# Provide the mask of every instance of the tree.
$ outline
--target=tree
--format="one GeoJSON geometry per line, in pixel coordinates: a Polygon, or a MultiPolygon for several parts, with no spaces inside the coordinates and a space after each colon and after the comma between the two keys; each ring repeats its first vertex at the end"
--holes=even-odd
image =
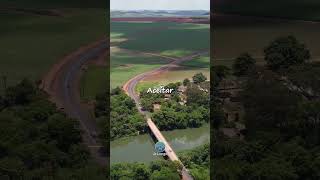
{"type": "Polygon", "coordinates": [[[218,128],[222,125],[226,118],[225,119],[225,115],[222,109],[219,109],[215,108],[214,107],[213,111],[212,115],[213,114],[212,118],[213,122],[212,121],[213,127],[213,128],[218,129],[220,129],[218,128]]]}
{"type": "Polygon", "coordinates": [[[1,95],[0,98],[0,112],[5,106],[5,102],[4,97],[3,99],[1,95]]]}
{"type": "Polygon", "coordinates": [[[77,126],[77,121],[71,119],[67,119],[66,117],[61,114],[54,114],[48,118],[48,124],[45,130],[49,133],[47,139],[54,140],[57,142],[57,146],[65,151],[68,151],[69,147],[73,144],[77,144],[81,141],[80,130],[77,126]]]}
{"type": "Polygon", "coordinates": [[[107,109],[109,105],[109,95],[106,93],[100,93],[102,94],[98,94],[95,99],[96,99],[95,108],[95,114],[97,117],[102,116],[106,116],[108,115],[108,111],[107,109]]]}
{"type": "Polygon", "coordinates": [[[156,171],[152,173],[151,178],[151,180],[170,180],[168,179],[173,180],[180,180],[180,177],[178,173],[173,170],[166,167],[163,168],[162,167],[160,171],[156,171]]]}
{"type": "Polygon", "coordinates": [[[205,82],[207,80],[206,76],[203,75],[203,73],[198,73],[193,76],[193,82],[196,84],[200,84],[198,83],[205,82]]]}
{"type": "Polygon", "coordinates": [[[194,178],[194,179],[199,180],[209,180],[210,178],[210,176],[209,167],[202,167],[198,165],[194,165],[191,170],[191,173],[194,178]]]}
{"type": "Polygon", "coordinates": [[[244,90],[241,94],[241,98],[245,108],[245,123],[247,128],[249,132],[251,132],[263,129],[268,130],[266,129],[272,130],[270,129],[278,128],[287,130],[291,129],[289,126],[295,118],[298,102],[300,101],[301,97],[295,93],[290,91],[283,83],[278,80],[275,73],[269,70],[265,70],[267,71],[262,71],[258,77],[250,77],[246,86],[244,90]]]}
{"type": "Polygon", "coordinates": [[[142,99],[141,100],[141,105],[144,111],[154,112],[153,111],[153,104],[152,100],[144,98],[142,99]]]}
{"type": "Polygon", "coordinates": [[[235,59],[235,61],[233,65],[233,69],[234,75],[239,76],[243,76],[247,75],[253,70],[255,66],[256,60],[251,57],[252,56],[247,53],[244,53],[235,59]]]}
{"type": "Polygon", "coordinates": [[[83,176],[86,174],[90,175],[90,171],[82,168],[88,166],[89,153],[87,147],[82,143],[81,132],[78,128],[79,126],[76,120],[68,119],[64,114],[60,113],[54,104],[47,100],[47,95],[37,88],[35,85],[26,79],[14,86],[7,88],[5,96],[6,105],[0,112],[0,178],[19,179],[23,178],[28,179],[54,179],[58,180],[69,179],[90,179],[94,180],[107,179],[100,177],[104,176],[102,172],[94,171],[101,169],[96,165],[92,165],[91,171],[94,176],[83,176]],[[76,173],[73,171],[79,171],[76,173]]]}
{"type": "Polygon", "coordinates": [[[137,164],[139,165],[136,165],[134,169],[135,179],[138,180],[148,180],[150,176],[151,172],[150,174],[150,170],[146,165],[142,164],[137,164]]]}
{"type": "Polygon", "coordinates": [[[187,117],[188,119],[188,127],[196,128],[201,126],[203,124],[204,120],[202,119],[203,117],[201,113],[202,112],[196,111],[192,111],[190,114],[189,112],[187,117]]]}
{"type": "Polygon", "coordinates": [[[113,95],[117,95],[121,94],[122,91],[120,87],[116,87],[115,89],[112,89],[110,94],[113,95]]]}
{"type": "MultiPolygon", "coordinates": [[[[120,94],[116,94],[111,96],[111,102],[110,100],[111,107],[110,116],[110,136],[111,140],[117,138],[126,136],[130,136],[139,134],[144,127],[140,125],[144,122],[144,117],[140,114],[139,114],[134,101],[122,91],[121,90],[120,94]]],[[[109,133],[109,130],[105,128],[104,127],[107,127],[107,123],[100,123],[103,127],[101,127],[104,137],[107,137],[106,134],[109,133]]],[[[102,115],[102,116],[97,116],[98,118],[104,116],[109,117],[103,114],[102,115]]],[[[102,119],[108,120],[108,118],[104,118],[102,119]]],[[[106,108],[108,107],[103,107],[106,108]]]]}
{"type": "Polygon", "coordinates": [[[213,83],[215,87],[219,85],[220,82],[230,74],[230,68],[227,67],[222,65],[217,65],[219,66],[212,66],[212,71],[210,71],[214,74],[212,75],[213,77],[213,83]]]}
{"type": "Polygon", "coordinates": [[[264,51],[265,55],[265,59],[269,68],[273,70],[285,69],[291,66],[292,65],[301,64],[307,62],[310,58],[310,53],[309,51],[304,44],[300,43],[294,36],[288,36],[286,37],[281,37],[270,43],[270,45],[265,48],[264,51]]]}
{"type": "Polygon", "coordinates": [[[184,78],[183,84],[184,86],[188,86],[190,83],[190,81],[187,77],[185,80],[184,78]]]}
{"type": "Polygon", "coordinates": [[[193,85],[189,85],[191,86],[188,86],[187,91],[186,89],[187,103],[188,105],[195,104],[203,106],[207,106],[209,103],[209,95],[206,93],[200,90],[197,86],[193,85]]]}
{"type": "Polygon", "coordinates": [[[28,103],[32,100],[32,98],[36,93],[36,89],[33,83],[27,79],[25,79],[15,86],[11,87],[8,87],[5,92],[5,98],[7,102],[11,105],[20,105],[28,103]]]}

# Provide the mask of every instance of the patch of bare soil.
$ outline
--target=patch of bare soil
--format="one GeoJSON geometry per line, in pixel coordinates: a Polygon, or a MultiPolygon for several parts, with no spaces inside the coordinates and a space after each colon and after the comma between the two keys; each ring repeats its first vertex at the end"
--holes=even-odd
{"type": "Polygon", "coordinates": [[[133,66],[133,64],[123,64],[118,67],[122,68],[129,68],[133,66]]]}

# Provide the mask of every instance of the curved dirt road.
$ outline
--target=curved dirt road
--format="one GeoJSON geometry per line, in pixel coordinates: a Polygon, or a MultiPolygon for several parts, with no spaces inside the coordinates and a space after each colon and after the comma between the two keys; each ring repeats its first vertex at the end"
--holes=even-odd
{"type": "Polygon", "coordinates": [[[61,64],[58,64],[52,71],[51,76],[44,78],[51,81],[44,82],[42,87],[51,97],[52,101],[54,101],[57,105],[60,108],[71,118],[79,120],[81,130],[83,131],[82,136],[84,144],[88,147],[92,156],[96,162],[103,166],[107,165],[107,158],[100,151],[102,144],[97,140],[98,131],[96,122],[92,112],[88,108],[81,104],[80,95],[79,89],[80,79],[82,72],[83,65],[84,65],[97,58],[108,50],[108,44],[107,40],[103,40],[88,47],[81,50],[81,52],[78,52],[73,55],[68,56],[66,61],[61,64]]]}
{"type": "MultiPolygon", "coordinates": [[[[128,81],[123,85],[123,89],[135,102],[138,108],[141,113],[145,114],[146,113],[142,111],[141,108],[139,100],[139,96],[135,93],[135,88],[138,83],[142,80],[149,76],[151,76],[154,74],[158,74],[175,67],[180,63],[184,61],[188,61],[200,56],[207,54],[208,54],[208,51],[204,51],[202,52],[198,52],[188,56],[179,58],[171,58],[168,60],[173,60],[171,63],[164,65],[156,69],[138,75],[134,77],[128,81]]],[[[148,53],[146,54],[151,55],[153,55],[154,54],[148,53]]],[[[165,57],[161,56],[164,58],[167,58],[165,57]]]]}

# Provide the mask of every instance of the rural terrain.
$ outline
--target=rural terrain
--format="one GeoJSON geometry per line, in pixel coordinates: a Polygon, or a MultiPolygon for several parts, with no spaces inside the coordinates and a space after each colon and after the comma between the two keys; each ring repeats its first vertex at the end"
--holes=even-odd
{"type": "MultiPolygon", "coordinates": [[[[185,160],[186,154],[193,154],[196,158],[199,149],[204,149],[210,147],[204,144],[178,155],[163,135],[163,131],[200,127],[208,121],[208,111],[206,103],[194,102],[187,100],[187,104],[182,103],[182,95],[191,91],[202,97],[203,102],[209,99],[208,93],[201,91],[200,86],[210,83],[205,81],[209,75],[209,17],[184,17],[169,15],[165,17],[159,17],[153,14],[165,13],[163,12],[149,12],[145,15],[139,12],[140,16],[136,16],[134,12],[126,12],[124,17],[117,12],[110,12],[117,15],[111,19],[111,64],[110,72],[111,102],[111,140],[127,143],[127,151],[132,150],[126,137],[131,136],[141,136],[140,134],[150,133],[154,141],[163,141],[166,145],[166,154],[170,161],[164,161],[158,158],[150,164],[140,160],[131,163],[130,157],[125,161],[119,162],[113,154],[117,154],[111,144],[111,179],[118,179],[125,177],[136,177],[133,165],[144,169],[144,178],[164,178],[181,179],[190,179],[208,176],[209,170],[208,165],[208,154],[204,155],[207,159],[196,166],[192,165],[192,160],[185,160]],[[168,113],[166,107],[170,104],[178,106],[186,111],[197,103],[201,103],[202,110],[193,125],[187,118],[185,123],[179,122],[178,117],[172,117],[172,120],[159,117],[164,113],[168,113]],[[146,89],[159,87],[160,85],[173,87],[175,93],[166,98],[160,94],[146,94],[146,89]],[[172,123],[172,129],[167,129],[162,125],[172,123]],[[200,81],[191,82],[190,79],[200,76],[200,81]],[[131,173],[124,175],[120,168],[124,168],[131,173]],[[189,89],[185,92],[178,92],[178,88],[189,89]],[[157,164],[161,168],[156,171],[152,168],[157,164]],[[120,112],[127,114],[122,118],[120,112]],[[153,108],[159,106],[158,111],[153,108]],[[173,72],[175,76],[171,78],[173,72]]],[[[152,157],[153,150],[143,156],[152,157]]]]}
{"type": "Polygon", "coordinates": [[[318,179],[319,161],[319,96],[319,62],[320,58],[319,49],[319,34],[320,26],[318,10],[320,5],[317,1],[310,0],[304,1],[254,1],[250,0],[234,1],[217,1],[212,13],[214,43],[212,51],[212,77],[214,86],[212,100],[212,148],[211,154],[213,158],[211,178],[216,179],[308,179],[318,179]]]}
{"type": "MultiPolygon", "coordinates": [[[[44,1],[32,0],[27,2],[17,0],[13,1],[2,1],[0,11],[3,24],[1,31],[1,41],[0,45],[2,49],[0,72],[1,77],[0,106],[1,132],[0,179],[104,179],[108,178],[106,155],[102,147],[102,143],[99,139],[99,128],[95,121],[93,108],[81,100],[84,93],[82,86],[86,86],[93,81],[95,77],[89,74],[99,68],[106,67],[106,58],[108,47],[106,19],[107,15],[102,1],[87,1],[83,0],[77,1],[44,1]],[[87,79],[87,83],[83,84],[83,76],[87,79]]],[[[91,94],[99,94],[94,89],[91,94]]],[[[107,76],[101,78],[107,82],[107,76]]],[[[104,90],[101,86],[95,89],[104,90]]]]}

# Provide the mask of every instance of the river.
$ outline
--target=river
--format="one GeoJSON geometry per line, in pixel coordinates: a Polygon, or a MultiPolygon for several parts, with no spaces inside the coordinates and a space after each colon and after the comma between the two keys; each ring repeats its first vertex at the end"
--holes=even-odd
{"type": "MultiPolygon", "coordinates": [[[[163,157],[155,156],[153,155],[154,151],[154,142],[152,138],[151,138],[149,134],[142,135],[131,137],[119,139],[111,142],[110,148],[111,152],[111,161],[110,159],[111,164],[122,162],[148,162],[162,158],[163,157]]],[[[208,124],[207,124],[199,128],[169,131],[162,131],[163,134],[172,147],[177,154],[180,151],[191,149],[209,142],[210,140],[210,129],[208,124]]]]}

